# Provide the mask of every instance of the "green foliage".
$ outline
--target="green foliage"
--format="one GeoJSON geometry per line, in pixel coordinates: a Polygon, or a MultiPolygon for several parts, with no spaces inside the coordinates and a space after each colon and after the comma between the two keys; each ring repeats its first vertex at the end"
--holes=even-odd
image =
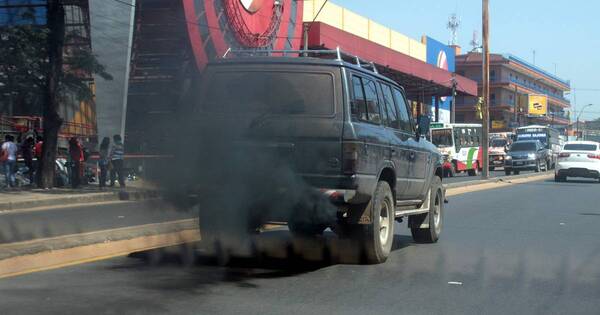
{"type": "MultiPolygon", "coordinates": [[[[10,99],[18,99],[23,104],[41,104],[46,82],[46,75],[49,69],[47,52],[48,28],[32,23],[28,25],[17,25],[0,29],[0,96],[10,99]]],[[[65,43],[74,45],[65,46],[63,74],[60,79],[59,91],[61,98],[65,98],[69,95],[74,95],[80,100],[89,100],[93,95],[90,87],[91,75],[96,74],[106,80],[113,80],[111,76],[93,53],[84,45],[76,45],[84,39],[79,34],[72,32],[65,35],[65,43]]],[[[25,13],[22,18],[27,19],[31,13],[25,13]]]]}

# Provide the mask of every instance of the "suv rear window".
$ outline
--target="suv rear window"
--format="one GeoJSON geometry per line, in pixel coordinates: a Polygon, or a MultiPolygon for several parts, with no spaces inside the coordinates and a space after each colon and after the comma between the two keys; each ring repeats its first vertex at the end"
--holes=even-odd
{"type": "Polygon", "coordinates": [[[281,114],[292,115],[331,115],[334,111],[334,86],[333,75],[326,73],[319,73],[260,71],[237,71],[235,72],[218,72],[211,78],[212,82],[208,85],[207,96],[203,101],[203,110],[211,112],[231,112],[281,114]]]}
{"type": "Polygon", "coordinates": [[[597,149],[597,145],[591,144],[567,144],[564,146],[564,150],[581,151],[596,151],[597,149]]]}

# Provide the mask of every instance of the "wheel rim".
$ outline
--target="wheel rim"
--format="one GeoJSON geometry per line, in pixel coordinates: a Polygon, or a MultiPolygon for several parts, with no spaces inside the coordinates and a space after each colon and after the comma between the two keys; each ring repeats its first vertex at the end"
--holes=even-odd
{"type": "Polygon", "coordinates": [[[382,204],[379,214],[379,231],[380,243],[383,245],[387,244],[389,238],[390,222],[390,210],[391,208],[388,200],[386,199],[382,204]]]}
{"type": "Polygon", "coordinates": [[[435,195],[434,203],[433,205],[434,227],[437,235],[439,235],[441,231],[441,192],[438,190],[435,195]]]}

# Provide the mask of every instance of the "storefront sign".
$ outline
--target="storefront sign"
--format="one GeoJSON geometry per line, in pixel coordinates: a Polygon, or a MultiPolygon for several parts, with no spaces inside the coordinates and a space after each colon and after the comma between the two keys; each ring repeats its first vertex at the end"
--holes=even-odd
{"type": "Polygon", "coordinates": [[[547,100],[547,96],[545,95],[540,95],[530,94],[528,100],[528,114],[532,116],[543,116],[547,115],[547,107],[548,109],[547,100]]]}

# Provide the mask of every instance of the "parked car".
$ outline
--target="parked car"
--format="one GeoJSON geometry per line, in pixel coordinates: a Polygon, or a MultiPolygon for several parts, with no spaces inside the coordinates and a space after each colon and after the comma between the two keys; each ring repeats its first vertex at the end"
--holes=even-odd
{"type": "Polygon", "coordinates": [[[548,149],[538,140],[527,140],[523,141],[517,141],[512,144],[506,155],[504,167],[506,176],[512,173],[516,175],[525,170],[532,170],[536,172],[545,171],[549,169],[551,164],[548,149]]]}
{"type": "Polygon", "coordinates": [[[600,144],[596,142],[586,141],[573,141],[564,144],[558,158],[558,162],[555,171],[555,181],[559,182],[563,182],[567,180],[567,177],[580,177],[597,179],[600,183],[600,144]]]}
{"type": "MultiPolygon", "coordinates": [[[[276,158],[271,165],[282,174],[288,165],[302,181],[327,198],[337,211],[337,218],[334,224],[319,221],[323,214],[310,208],[294,212],[288,219],[288,227],[293,234],[305,236],[322,234],[330,226],[341,236],[356,240],[368,263],[380,263],[386,260],[391,251],[395,226],[394,221],[406,216],[414,239],[419,242],[436,242],[441,234],[444,197],[442,185],[441,155],[433,144],[425,138],[429,128],[429,118],[424,116],[414,121],[403,88],[395,82],[376,72],[369,63],[354,64],[344,61],[339,51],[325,52],[320,54],[333,53],[334,59],[303,57],[298,58],[250,56],[224,59],[209,64],[195,91],[200,92],[195,110],[196,128],[211,126],[208,131],[198,131],[198,134],[227,135],[230,145],[214,145],[228,149],[225,157],[231,157],[237,149],[243,150],[243,162],[251,160],[250,168],[259,169],[261,164],[257,157],[272,152],[276,158]]],[[[268,169],[251,175],[261,177],[274,170],[268,169]]],[[[256,186],[272,179],[260,179],[256,186]]],[[[268,216],[267,212],[259,212],[255,216],[268,216]]],[[[205,149],[204,154],[215,152],[205,149]]],[[[290,191],[280,187],[277,191],[290,191]]],[[[241,172],[248,172],[247,166],[241,172]]]]}

